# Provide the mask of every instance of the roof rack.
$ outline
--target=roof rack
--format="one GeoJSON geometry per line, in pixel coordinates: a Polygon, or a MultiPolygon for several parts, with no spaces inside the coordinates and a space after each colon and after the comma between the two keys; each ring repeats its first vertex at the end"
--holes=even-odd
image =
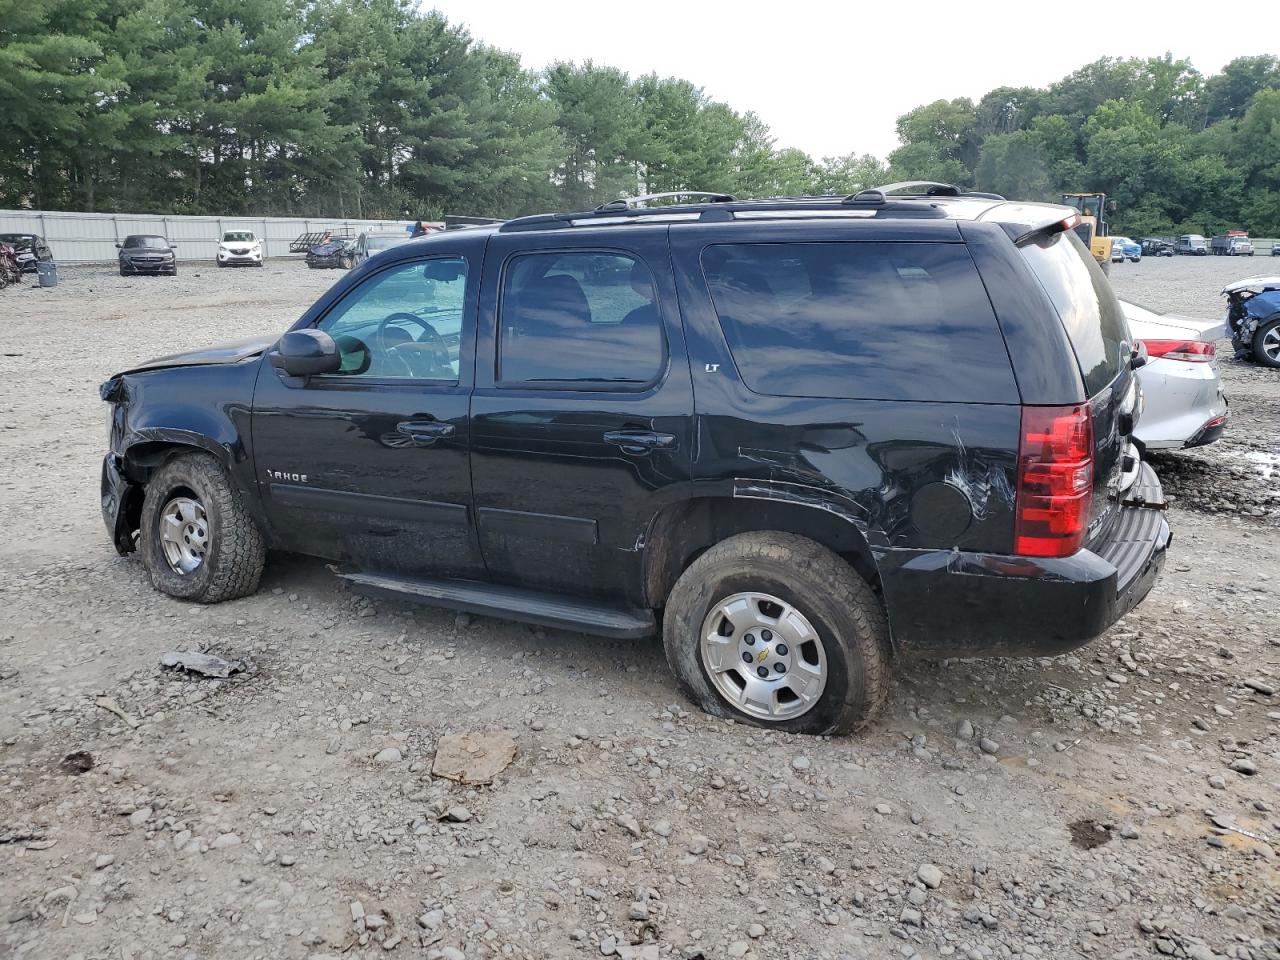
{"type": "Polygon", "coordinates": [[[701,191],[682,191],[618,199],[588,211],[539,214],[505,221],[497,229],[503,233],[582,227],[646,223],[655,225],[685,222],[720,223],[740,220],[873,217],[881,213],[914,218],[940,218],[948,216],[938,200],[957,198],[1004,200],[992,194],[965,193],[955,186],[927,181],[913,181],[869,188],[849,196],[783,197],[738,200],[727,194],[701,191]],[[649,205],[653,201],[670,198],[707,198],[683,202],[649,205]],[[920,189],[931,192],[900,194],[893,192],[905,189],[920,189]]]}
{"type": "Polygon", "coordinates": [[[703,198],[714,203],[733,202],[735,197],[726,193],[692,190],[657,193],[617,199],[598,206],[594,212],[599,213],[611,213],[633,209],[647,208],[653,201],[677,198],[703,198]]]}

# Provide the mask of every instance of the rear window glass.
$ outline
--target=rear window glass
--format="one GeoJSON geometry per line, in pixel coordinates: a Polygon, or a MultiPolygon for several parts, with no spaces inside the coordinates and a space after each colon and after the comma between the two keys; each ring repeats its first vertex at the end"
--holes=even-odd
{"type": "Polygon", "coordinates": [[[1068,232],[1022,246],[1021,252],[1053,303],[1071,341],[1088,395],[1093,397],[1113,381],[1121,370],[1122,345],[1127,339],[1127,327],[1120,304],[1101,269],[1074,233],[1068,232]]]}
{"type": "Polygon", "coordinates": [[[903,400],[1016,403],[1018,396],[1007,352],[987,295],[968,251],[963,244],[884,242],[832,242],[828,243],[723,244],[707,247],[701,262],[718,317],[739,374],[752,391],[766,395],[903,400]]]}

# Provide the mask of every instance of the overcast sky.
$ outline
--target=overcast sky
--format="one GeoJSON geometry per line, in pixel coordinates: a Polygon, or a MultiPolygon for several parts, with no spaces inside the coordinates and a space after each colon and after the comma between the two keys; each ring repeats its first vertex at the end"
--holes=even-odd
{"type": "Polygon", "coordinates": [[[742,113],[752,109],[770,126],[780,147],[798,147],[816,158],[852,152],[885,155],[896,146],[895,118],[915,106],[941,98],[979,97],[995,86],[1044,85],[1101,56],[1187,56],[1202,73],[1211,74],[1238,55],[1280,52],[1280,5],[1273,0],[1244,0],[1231,4],[1166,0],[1156,3],[1127,0],[1098,5],[1044,3],[1037,0],[948,3],[920,0],[901,8],[902,24],[894,28],[895,4],[799,0],[784,2],[673,0],[421,0],[468,27],[477,39],[520,55],[526,67],[540,69],[557,60],[593,61],[639,75],[650,72],[687,79],[742,113]]]}

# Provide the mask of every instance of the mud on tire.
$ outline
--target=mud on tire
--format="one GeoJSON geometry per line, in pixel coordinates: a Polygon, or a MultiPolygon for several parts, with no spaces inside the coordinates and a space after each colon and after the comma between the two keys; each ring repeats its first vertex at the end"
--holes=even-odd
{"type": "Polygon", "coordinates": [[[690,565],[675,584],[668,599],[663,623],[663,641],[668,661],[685,693],[706,712],[792,733],[839,734],[859,730],[875,717],[886,700],[889,677],[889,633],[883,607],[874,591],[843,558],[816,542],[780,531],[739,534],[713,546],[690,565]],[[744,712],[719,693],[705,666],[701,650],[704,620],[724,599],[746,591],[761,591],[794,606],[811,624],[820,637],[826,662],[826,682],[816,703],[799,715],[773,722],[744,712]]]}
{"type": "Polygon", "coordinates": [[[257,590],[265,560],[265,544],[261,533],[245,508],[241,494],[232,484],[220,464],[209,454],[191,453],[174,457],[156,471],[148,483],[142,509],[139,547],[144,564],[156,589],[174,597],[202,603],[214,603],[246,596],[257,590]],[[160,536],[161,516],[166,506],[179,496],[199,500],[205,511],[210,541],[200,566],[182,575],[170,566],[160,536]]]}

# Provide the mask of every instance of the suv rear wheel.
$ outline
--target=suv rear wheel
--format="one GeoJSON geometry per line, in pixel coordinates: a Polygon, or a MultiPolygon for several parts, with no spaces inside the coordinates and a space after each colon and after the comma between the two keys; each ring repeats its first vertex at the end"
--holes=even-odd
{"type": "Polygon", "coordinates": [[[248,595],[256,591],[265,561],[265,545],[260,532],[245,508],[240,492],[233,486],[217,461],[206,453],[184,454],[169,461],[154,474],[146,489],[141,518],[140,547],[142,558],[155,588],[171,596],[203,603],[215,603],[248,595]]]}
{"type": "Polygon", "coordinates": [[[889,673],[887,621],[877,596],[844,559],[817,543],[792,534],[764,532],[737,535],[718,543],[692,563],[676,583],[668,600],[664,622],[664,645],[670,666],[687,694],[705,711],[795,733],[838,734],[860,729],[878,713],[886,697],[889,673]]]}

